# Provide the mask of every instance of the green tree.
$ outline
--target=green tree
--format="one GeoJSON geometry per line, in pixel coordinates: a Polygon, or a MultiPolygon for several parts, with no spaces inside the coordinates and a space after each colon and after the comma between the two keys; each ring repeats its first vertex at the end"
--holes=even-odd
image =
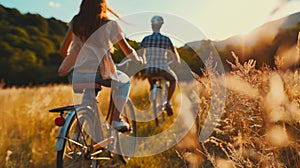
{"type": "Polygon", "coordinates": [[[9,59],[10,66],[12,71],[16,72],[20,72],[25,70],[29,68],[36,67],[41,67],[41,63],[35,54],[35,53],[30,50],[27,49],[23,51],[18,50],[20,51],[16,53],[9,59]]]}
{"type": "Polygon", "coordinates": [[[47,20],[38,14],[30,14],[28,13],[23,16],[23,17],[19,19],[18,24],[19,22],[18,26],[29,26],[29,25],[37,27],[42,33],[47,34],[49,29],[47,20]]]}
{"type": "Polygon", "coordinates": [[[56,48],[54,43],[47,38],[45,37],[38,36],[34,36],[30,39],[36,43],[31,47],[32,49],[36,54],[38,56],[42,59],[46,61],[49,59],[49,54],[56,51],[56,48]]]}
{"type": "Polygon", "coordinates": [[[43,33],[35,26],[30,25],[25,27],[27,32],[29,32],[27,33],[31,35],[29,36],[43,36],[43,33]]]}
{"type": "Polygon", "coordinates": [[[2,41],[0,41],[0,49],[1,47],[0,54],[0,59],[3,60],[7,60],[7,58],[8,58],[15,52],[13,47],[11,47],[11,46],[8,42],[2,41]]]}
{"type": "Polygon", "coordinates": [[[61,43],[63,40],[64,36],[55,35],[52,35],[48,36],[48,39],[53,42],[55,46],[55,50],[58,50],[60,47],[61,43]]]}
{"type": "Polygon", "coordinates": [[[3,20],[4,20],[9,23],[13,25],[17,25],[19,24],[19,20],[22,16],[22,15],[17,9],[11,8],[13,9],[5,8],[6,9],[6,13],[3,16],[3,20]]]}
{"type": "Polygon", "coordinates": [[[50,54],[49,55],[49,61],[45,62],[46,67],[48,65],[57,65],[57,69],[58,67],[63,60],[63,58],[59,52],[54,52],[50,54]]]}
{"type": "Polygon", "coordinates": [[[12,47],[17,47],[21,40],[21,39],[20,37],[13,34],[5,34],[1,37],[1,41],[9,43],[12,47]]]}
{"type": "Polygon", "coordinates": [[[12,34],[17,36],[24,37],[28,38],[29,36],[26,30],[20,27],[14,26],[7,26],[5,27],[1,27],[0,29],[0,33],[3,34],[12,34]]]}
{"type": "Polygon", "coordinates": [[[55,35],[64,36],[67,30],[67,28],[68,28],[66,23],[59,21],[54,18],[51,18],[47,20],[47,22],[48,20],[49,30],[48,34],[51,35],[55,35]]]}
{"type": "Polygon", "coordinates": [[[5,79],[6,79],[6,78],[9,73],[10,72],[8,72],[10,68],[9,68],[10,66],[8,62],[8,61],[13,54],[14,54],[15,50],[15,49],[10,46],[9,43],[1,41],[0,42],[0,49],[1,47],[0,54],[0,80],[5,79]]]}
{"type": "Polygon", "coordinates": [[[7,8],[1,5],[0,6],[0,71],[0,80],[4,78],[6,85],[12,85],[35,84],[47,82],[54,82],[61,81],[57,74],[58,67],[62,60],[62,58],[58,52],[58,49],[67,29],[66,23],[65,23],[54,18],[46,19],[37,14],[21,14],[18,10],[7,8]]]}
{"type": "Polygon", "coordinates": [[[180,56],[184,61],[188,66],[189,64],[190,69],[194,72],[200,75],[201,74],[202,74],[201,68],[205,67],[201,59],[197,54],[195,50],[190,47],[185,46],[185,47],[178,48],[178,52],[180,56]]]}
{"type": "Polygon", "coordinates": [[[0,5],[0,20],[3,20],[5,15],[6,15],[6,11],[4,7],[0,5]]]}

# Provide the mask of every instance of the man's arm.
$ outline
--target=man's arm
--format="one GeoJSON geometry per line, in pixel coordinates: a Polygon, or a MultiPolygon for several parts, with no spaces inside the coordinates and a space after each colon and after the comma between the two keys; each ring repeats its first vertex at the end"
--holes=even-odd
{"type": "Polygon", "coordinates": [[[169,40],[171,52],[172,54],[171,53],[173,60],[175,60],[178,64],[181,63],[179,54],[178,53],[176,49],[170,39],[169,40]]]}
{"type": "Polygon", "coordinates": [[[142,48],[138,50],[138,55],[142,57],[144,65],[145,64],[147,64],[146,57],[146,49],[144,48],[142,48]]]}
{"type": "Polygon", "coordinates": [[[172,50],[173,54],[172,54],[174,61],[175,59],[178,64],[182,63],[181,62],[180,57],[175,47],[173,52],[172,50]]]}

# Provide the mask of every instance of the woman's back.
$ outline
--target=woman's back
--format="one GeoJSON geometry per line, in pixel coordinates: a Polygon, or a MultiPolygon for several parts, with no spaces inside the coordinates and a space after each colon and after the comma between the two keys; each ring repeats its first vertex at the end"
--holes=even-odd
{"type": "MultiPolygon", "coordinates": [[[[77,58],[76,62],[74,66],[74,71],[78,72],[91,73],[100,72],[104,78],[113,78],[111,79],[117,78],[116,70],[113,61],[111,57],[111,50],[113,49],[113,45],[119,40],[121,40],[122,36],[122,32],[119,26],[116,21],[111,20],[97,29],[84,43],[79,52],[77,58]],[[100,69],[97,68],[100,67],[100,69]]],[[[74,40],[80,40],[80,38],[75,35],[74,40]]],[[[76,43],[75,45],[79,46],[76,43]]]]}

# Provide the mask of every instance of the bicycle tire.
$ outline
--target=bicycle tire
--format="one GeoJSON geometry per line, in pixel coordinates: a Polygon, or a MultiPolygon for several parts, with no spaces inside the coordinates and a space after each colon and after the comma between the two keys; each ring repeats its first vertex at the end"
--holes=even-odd
{"type": "Polygon", "coordinates": [[[164,111],[163,106],[165,97],[164,89],[166,89],[164,85],[163,81],[159,81],[159,82],[163,82],[158,84],[160,85],[155,84],[156,89],[153,91],[156,91],[157,92],[152,95],[154,96],[152,106],[153,104],[153,109],[155,120],[156,125],[158,126],[164,122],[164,111]]]}
{"type": "Polygon", "coordinates": [[[159,94],[161,94],[160,97],[160,104],[161,106],[160,105],[161,113],[161,122],[163,123],[165,120],[165,108],[164,106],[167,100],[167,85],[166,81],[162,81],[161,85],[162,85],[161,93],[159,94]]]}
{"type": "Polygon", "coordinates": [[[157,126],[159,125],[158,114],[158,110],[157,106],[158,102],[157,97],[157,91],[158,87],[157,89],[157,84],[155,83],[152,90],[150,91],[153,92],[149,95],[151,95],[151,99],[152,103],[153,111],[155,122],[157,126]]]}
{"type": "Polygon", "coordinates": [[[137,128],[134,107],[130,99],[129,98],[127,102],[125,105],[123,112],[121,113],[122,117],[130,126],[130,131],[121,133],[122,132],[118,132],[116,135],[117,140],[116,145],[117,155],[121,161],[125,164],[129,161],[132,156],[134,156],[136,146],[137,128]]]}
{"type": "Polygon", "coordinates": [[[96,168],[98,164],[98,161],[92,160],[89,154],[91,154],[90,147],[101,139],[102,133],[101,128],[98,121],[95,120],[94,112],[88,108],[79,109],[76,113],[77,113],[77,119],[75,115],[72,117],[70,124],[66,126],[67,134],[64,138],[63,147],[61,151],[57,151],[57,168],[65,168],[72,167],[72,168],[92,167],[96,168]],[[81,131],[78,130],[80,124],[81,126],[81,131]]]}

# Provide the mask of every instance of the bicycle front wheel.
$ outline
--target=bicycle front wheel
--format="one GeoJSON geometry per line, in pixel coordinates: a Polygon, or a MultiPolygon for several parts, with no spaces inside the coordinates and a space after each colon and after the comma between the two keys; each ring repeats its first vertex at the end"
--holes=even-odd
{"type": "Polygon", "coordinates": [[[121,112],[122,117],[130,126],[130,131],[121,133],[122,132],[117,133],[117,141],[116,146],[117,154],[121,161],[126,164],[129,160],[130,158],[134,156],[135,151],[136,147],[136,139],[137,133],[136,118],[134,108],[132,103],[130,99],[129,99],[125,105],[125,106],[122,113],[121,112]]]}
{"type": "Polygon", "coordinates": [[[93,160],[92,159],[90,154],[92,153],[92,146],[99,140],[102,133],[100,127],[99,122],[96,118],[94,112],[88,108],[84,108],[77,111],[77,117],[75,114],[72,119],[69,125],[66,125],[67,133],[65,137],[58,137],[60,138],[64,138],[63,149],[57,152],[57,168],[84,168],[97,167],[97,161],[93,160]]]}

